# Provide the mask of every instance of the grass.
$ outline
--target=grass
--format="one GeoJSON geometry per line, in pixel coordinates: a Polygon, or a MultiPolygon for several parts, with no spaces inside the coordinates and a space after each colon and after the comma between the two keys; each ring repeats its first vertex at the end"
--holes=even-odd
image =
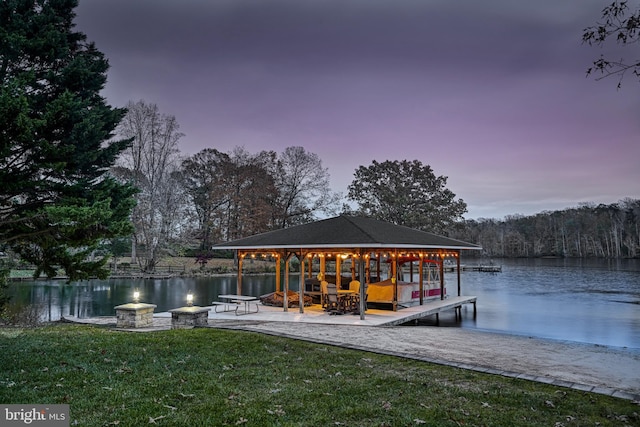
{"type": "Polygon", "coordinates": [[[410,360],[253,333],[205,328],[144,333],[126,333],[93,326],[56,324],[32,329],[0,329],[0,402],[28,404],[70,404],[72,426],[138,426],[142,425],[191,426],[245,425],[250,426],[482,426],[603,426],[640,425],[639,409],[636,403],[606,396],[410,360]]]}

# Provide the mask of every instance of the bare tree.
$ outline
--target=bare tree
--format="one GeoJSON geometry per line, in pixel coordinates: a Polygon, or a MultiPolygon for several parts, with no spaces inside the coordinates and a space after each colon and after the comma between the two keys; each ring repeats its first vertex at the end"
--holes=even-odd
{"type": "Polygon", "coordinates": [[[226,239],[232,239],[244,237],[273,229],[273,213],[278,194],[273,168],[277,153],[269,151],[263,151],[253,156],[241,147],[236,147],[230,157],[231,163],[227,169],[227,173],[225,177],[225,192],[228,197],[226,229],[226,239]]]}
{"type": "Polygon", "coordinates": [[[212,242],[239,238],[273,229],[273,220],[278,194],[275,184],[275,174],[276,152],[264,151],[254,155],[237,146],[232,153],[226,154],[214,149],[206,149],[183,161],[183,184],[193,210],[196,214],[198,228],[196,234],[201,243],[201,250],[207,250],[212,242]]]}
{"type": "Polygon", "coordinates": [[[132,245],[132,262],[138,262],[143,271],[153,271],[163,251],[177,231],[183,195],[178,184],[179,158],[178,141],[183,135],[179,130],[179,126],[174,116],[161,114],[157,105],[138,101],[127,105],[128,112],[119,127],[119,132],[123,137],[135,139],[130,148],[123,153],[114,172],[118,176],[134,184],[139,190],[137,197],[137,205],[133,212],[134,233],[132,245]],[[137,260],[137,253],[139,248],[142,252],[137,260]]]}
{"type": "MultiPolygon", "coordinates": [[[[630,10],[627,0],[616,0],[602,10],[602,20],[591,26],[584,29],[582,38],[583,42],[592,45],[604,46],[607,41],[613,41],[621,46],[633,46],[640,42],[640,6],[630,10]]],[[[596,80],[612,76],[618,76],[618,88],[621,87],[623,77],[628,71],[640,79],[640,58],[632,58],[631,60],[605,58],[604,55],[594,61],[592,66],[587,69],[587,75],[598,72],[600,76],[596,80]]]]}
{"type": "Polygon", "coordinates": [[[231,164],[231,160],[228,154],[219,151],[215,149],[205,149],[194,155],[189,157],[182,162],[182,182],[190,203],[191,210],[195,215],[195,238],[201,242],[200,251],[208,251],[212,243],[222,239],[222,229],[223,209],[227,207],[228,201],[228,196],[224,190],[225,182],[225,176],[228,172],[231,164]]]}
{"type": "Polygon", "coordinates": [[[340,195],[334,193],[330,190],[328,169],[323,167],[322,162],[317,154],[308,152],[302,147],[287,147],[278,160],[277,186],[279,191],[279,210],[277,221],[280,228],[306,223],[316,219],[318,214],[335,214],[341,207],[339,206],[340,195]]]}

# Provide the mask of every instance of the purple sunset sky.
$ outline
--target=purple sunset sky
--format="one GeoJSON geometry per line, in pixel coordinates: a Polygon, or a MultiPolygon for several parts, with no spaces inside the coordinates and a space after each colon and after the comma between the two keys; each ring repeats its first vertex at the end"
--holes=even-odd
{"type": "MultiPolygon", "coordinates": [[[[185,136],[180,143],[180,151],[187,156],[209,147],[227,152],[240,145],[253,154],[265,149],[281,152],[288,146],[300,146],[319,155],[331,176],[332,190],[345,194],[357,167],[378,160],[419,160],[448,178],[447,187],[468,204],[467,218],[494,218],[574,207],[583,202],[612,203],[625,197],[640,198],[639,83],[630,74],[617,91],[617,79],[585,79],[585,69],[602,53],[613,52],[581,44],[582,29],[595,23],[610,0],[541,0],[528,2],[507,0],[267,0],[114,0],[104,1],[80,0],[76,23],[108,58],[111,66],[104,95],[112,106],[124,106],[129,100],[156,103],[163,113],[175,115],[185,136]]],[[[616,57],[637,58],[637,46],[620,50],[616,57]]]]}

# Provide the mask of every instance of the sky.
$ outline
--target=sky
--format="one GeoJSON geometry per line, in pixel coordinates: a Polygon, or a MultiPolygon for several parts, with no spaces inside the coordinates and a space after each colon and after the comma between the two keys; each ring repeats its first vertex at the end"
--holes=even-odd
{"type": "Polygon", "coordinates": [[[586,69],[602,54],[638,59],[637,48],[590,47],[581,43],[582,29],[595,23],[610,0],[454,0],[81,0],[76,12],[76,29],[85,33],[107,57],[111,66],[103,95],[113,107],[123,107],[131,100],[157,104],[162,113],[175,116],[184,135],[178,148],[185,157],[211,147],[227,153],[239,146],[254,154],[266,149],[282,153],[286,147],[300,146],[319,156],[330,175],[332,190],[345,194],[357,168],[388,160],[418,160],[431,167],[437,176],[448,176],[447,187],[468,205],[467,219],[496,218],[576,207],[585,202],[612,204],[626,197],[640,199],[640,82],[628,75],[618,91],[615,77],[601,80],[586,77],[586,69]]]}

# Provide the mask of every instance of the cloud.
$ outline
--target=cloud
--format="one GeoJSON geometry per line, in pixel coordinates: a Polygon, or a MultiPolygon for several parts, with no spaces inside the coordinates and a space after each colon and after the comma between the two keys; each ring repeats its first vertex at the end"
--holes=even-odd
{"type": "Polygon", "coordinates": [[[139,99],[157,103],[164,113],[175,114],[185,135],[180,148],[188,155],[210,146],[226,152],[239,145],[252,152],[298,145],[318,154],[330,171],[335,191],[345,192],[356,168],[375,160],[419,160],[432,166],[437,175],[448,175],[452,191],[470,204],[469,217],[488,214],[503,216],[520,207],[541,210],[597,196],[596,202],[612,202],[623,196],[639,197],[637,186],[640,174],[633,164],[638,157],[638,89],[632,81],[623,91],[615,91],[615,83],[584,78],[586,68],[601,50],[580,45],[582,30],[597,19],[603,6],[601,0],[516,2],[509,0],[472,1],[374,0],[271,0],[265,3],[247,0],[186,1],[162,0],[111,0],[107,2],[80,2],[77,25],[108,57],[112,66],[105,95],[115,106],[139,99]]]}

